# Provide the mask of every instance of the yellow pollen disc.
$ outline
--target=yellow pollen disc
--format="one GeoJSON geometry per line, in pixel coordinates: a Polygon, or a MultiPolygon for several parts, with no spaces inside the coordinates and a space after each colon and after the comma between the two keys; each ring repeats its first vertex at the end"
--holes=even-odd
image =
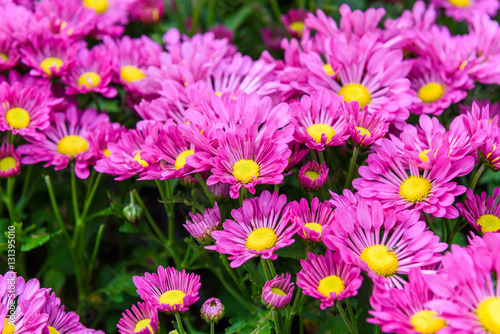
{"type": "Polygon", "coordinates": [[[443,96],[444,92],[444,86],[440,84],[435,82],[431,82],[421,87],[418,92],[418,96],[423,102],[427,103],[431,103],[435,101],[440,99],[443,96]]]}
{"type": "Polygon", "coordinates": [[[355,83],[351,83],[346,85],[341,88],[338,94],[339,96],[342,95],[344,96],[343,100],[347,102],[356,101],[359,103],[360,109],[364,109],[362,108],[371,102],[371,96],[367,88],[360,84],[355,83]]]}
{"type": "Polygon", "coordinates": [[[160,296],[159,303],[162,304],[173,306],[174,305],[182,305],[183,303],[183,299],[186,295],[183,291],[177,290],[171,290],[164,293],[160,296]]]}
{"type": "Polygon", "coordinates": [[[462,70],[467,66],[468,62],[465,60],[464,60],[459,67],[460,70],[462,70]]]}
{"type": "Polygon", "coordinates": [[[0,60],[5,61],[9,60],[8,59],[8,58],[5,54],[1,53],[0,54],[0,60]]]}
{"type": "Polygon", "coordinates": [[[6,318],[4,318],[4,320],[3,329],[1,334],[13,334],[15,333],[15,329],[14,325],[10,323],[10,321],[6,318]]]}
{"type": "Polygon", "coordinates": [[[416,331],[423,334],[433,334],[446,326],[446,320],[436,317],[438,313],[433,311],[427,310],[423,310],[419,312],[410,317],[410,321],[416,331]]]}
{"type": "Polygon", "coordinates": [[[398,268],[398,260],[396,254],[392,251],[387,251],[388,247],[381,245],[373,245],[363,250],[361,254],[360,258],[367,263],[370,269],[374,271],[377,275],[382,276],[389,277],[395,274],[398,268]]]}
{"type": "Polygon", "coordinates": [[[8,110],[5,117],[8,123],[12,128],[17,129],[25,128],[29,125],[30,119],[30,117],[28,113],[25,109],[16,107],[8,110]]]}
{"type": "Polygon", "coordinates": [[[432,186],[429,180],[421,177],[410,176],[410,177],[403,181],[403,183],[401,184],[399,193],[406,201],[415,203],[423,200],[430,193],[432,186]]]}
{"type": "Polygon", "coordinates": [[[307,171],[306,170],[305,175],[312,180],[318,179],[319,175],[317,172],[313,171],[307,171]]]}
{"type": "Polygon", "coordinates": [[[493,334],[500,334],[500,297],[491,297],[482,301],[479,305],[476,311],[479,321],[485,330],[487,332],[493,334]]]}
{"type": "MultiPolygon", "coordinates": [[[[60,30],[64,30],[67,26],[67,22],[64,21],[60,23],[60,30]]],[[[56,22],[57,23],[59,20],[56,21],[56,22]]]]}
{"type": "Polygon", "coordinates": [[[306,129],[309,135],[314,138],[317,143],[321,143],[321,138],[323,133],[324,134],[326,138],[326,142],[329,142],[335,134],[336,134],[334,129],[330,126],[325,124],[313,124],[306,129]]]}
{"type": "Polygon", "coordinates": [[[91,88],[95,87],[100,83],[101,79],[100,75],[94,72],[84,72],[78,79],[78,86],[81,87],[86,86],[84,87],[91,88]]]}
{"type": "Polygon", "coordinates": [[[280,296],[284,296],[287,294],[284,291],[278,288],[272,288],[271,291],[273,293],[280,296]]]}
{"type": "Polygon", "coordinates": [[[41,67],[46,74],[50,76],[52,75],[51,68],[55,68],[55,71],[59,70],[59,68],[63,65],[63,61],[59,58],[55,57],[51,57],[44,59],[40,64],[41,67]]]}
{"type": "Polygon", "coordinates": [[[140,320],[136,325],[134,329],[135,334],[136,333],[146,328],[148,328],[151,334],[154,334],[154,332],[150,324],[151,323],[151,319],[147,318],[147,319],[140,320]]]}
{"type": "Polygon", "coordinates": [[[331,65],[327,63],[328,64],[324,64],[323,67],[324,71],[330,76],[333,76],[335,72],[334,71],[331,65]]]}
{"type": "MultiPolygon", "coordinates": [[[[304,228],[307,228],[316,232],[321,236],[322,230],[322,226],[320,224],[313,222],[308,223],[304,224],[304,228]]],[[[305,231],[304,234],[305,235],[306,235],[305,231]]]]}
{"type": "Polygon", "coordinates": [[[215,92],[214,94],[220,98],[222,93],[220,92],[215,92]]]}
{"type": "Polygon", "coordinates": [[[88,143],[85,139],[80,136],[76,135],[69,135],[62,138],[57,145],[57,149],[59,153],[73,157],[77,154],[81,153],[86,151],[88,147],[88,143]]]}
{"type": "Polygon", "coordinates": [[[186,158],[191,155],[194,154],[194,150],[187,150],[183,152],[176,158],[174,167],[177,170],[181,168],[183,168],[186,163],[186,158]]]}
{"type": "Polygon", "coordinates": [[[153,22],[157,22],[159,19],[160,18],[159,11],[157,8],[153,8],[151,11],[152,19],[153,22]]]}
{"type": "Polygon", "coordinates": [[[8,156],[0,160],[0,171],[7,172],[11,170],[16,168],[18,164],[17,160],[14,157],[8,156]]]}
{"type": "Polygon", "coordinates": [[[290,30],[294,31],[295,32],[300,36],[302,35],[303,30],[304,26],[304,22],[300,21],[295,21],[297,22],[292,22],[290,25],[290,30]]]}
{"type": "Polygon", "coordinates": [[[251,160],[239,160],[234,164],[233,169],[232,175],[240,182],[245,184],[250,182],[258,178],[259,176],[260,167],[254,160],[250,159],[251,160]]]}
{"type": "Polygon", "coordinates": [[[108,8],[108,1],[106,0],[83,0],[83,2],[86,7],[94,9],[96,12],[100,14],[105,12],[108,8]]]}
{"type": "Polygon", "coordinates": [[[366,138],[370,137],[371,136],[371,132],[367,129],[362,127],[355,127],[356,129],[360,134],[362,136],[366,135],[367,136],[366,138]]]}
{"type": "Polygon", "coordinates": [[[109,157],[111,153],[109,149],[107,148],[106,147],[103,151],[104,155],[107,157],[109,157]]]}
{"type": "Polygon", "coordinates": [[[450,3],[455,6],[463,7],[467,7],[469,3],[469,0],[449,0],[450,3]]]}
{"type": "Polygon", "coordinates": [[[141,152],[140,151],[136,153],[133,159],[135,161],[142,165],[144,167],[148,167],[149,164],[146,161],[142,160],[140,154],[141,152]]]}
{"type": "Polygon", "coordinates": [[[137,81],[143,79],[146,75],[138,68],[134,66],[130,65],[126,65],[126,66],[121,67],[120,77],[126,82],[132,82],[137,81]]]}
{"type": "Polygon", "coordinates": [[[271,228],[265,227],[261,227],[251,232],[248,237],[246,241],[245,246],[249,249],[259,251],[272,248],[277,241],[277,236],[275,232],[271,228]]]}
{"type": "Polygon", "coordinates": [[[345,289],[345,286],[343,280],[339,277],[335,275],[330,275],[320,280],[317,290],[326,297],[328,297],[329,298],[331,293],[336,293],[337,295],[345,289]]]}
{"type": "Polygon", "coordinates": [[[58,330],[57,331],[54,327],[50,326],[47,326],[49,330],[49,334],[60,334],[58,330]]]}
{"type": "MultiPolygon", "coordinates": [[[[477,220],[477,224],[481,226],[481,229],[482,233],[492,232],[496,232],[500,230],[500,218],[494,215],[486,214],[488,215],[483,215],[477,220]]],[[[0,165],[1,167],[1,163],[0,161],[0,165]]]]}
{"type": "Polygon", "coordinates": [[[427,149],[423,151],[419,154],[420,159],[424,162],[427,162],[428,158],[428,154],[430,151],[430,149],[427,149]]]}

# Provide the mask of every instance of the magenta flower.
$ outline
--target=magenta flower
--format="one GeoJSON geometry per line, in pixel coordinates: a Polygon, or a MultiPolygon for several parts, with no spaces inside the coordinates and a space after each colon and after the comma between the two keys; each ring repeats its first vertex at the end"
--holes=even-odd
{"type": "Polygon", "coordinates": [[[336,300],[340,300],[357,295],[358,290],[362,284],[362,280],[361,271],[359,267],[351,265],[343,261],[338,253],[327,250],[325,255],[316,255],[312,253],[308,253],[308,260],[301,260],[300,262],[302,269],[297,275],[297,286],[303,289],[304,294],[320,300],[321,301],[320,308],[323,310],[334,305],[336,300]]]}
{"type": "Polygon", "coordinates": [[[370,154],[367,160],[369,166],[361,166],[359,170],[360,178],[353,180],[353,186],[362,197],[370,201],[380,201],[384,208],[393,208],[397,210],[410,209],[422,210],[426,213],[431,214],[436,217],[454,218],[458,217],[458,211],[451,205],[455,202],[455,197],[465,192],[465,187],[450,181],[458,175],[464,175],[469,173],[473,167],[471,163],[472,157],[468,156],[459,161],[452,163],[445,157],[434,164],[431,169],[422,171],[417,167],[407,161],[407,159],[397,154],[397,148],[393,142],[383,139],[381,148],[374,154],[370,154]]]}
{"type": "Polygon", "coordinates": [[[289,203],[288,210],[289,219],[296,225],[298,229],[297,233],[302,239],[313,242],[321,241],[321,236],[323,228],[327,227],[332,224],[334,217],[334,212],[332,207],[327,203],[320,203],[317,197],[311,201],[311,207],[309,207],[308,201],[304,198],[300,199],[300,203],[296,201],[289,203]]]}
{"type": "Polygon", "coordinates": [[[20,154],[16,151],[14,146],[8,143],[4,143],[0,148],[0,178],[7,178],[15,176],[20,173],[21,162],[21,158],[20,154]]]}
{"type": "Polygon", "coordinates": [[[296,38],[300,38],[304,29],[306,14],[307,16],[308,12],[302,9],[291,8],[287,13],[280,16],[280,18],[288,32],[291,36],[296,38]]]}
{"type": "Polygon", "coordinates": [[[145,24],[153,24],[158,22],[162,17],[164,13],[164,1],[160,0],[137,0],[134,4],[130,9],[130,14],[132,19],[135,20],[140,21],[145,24]]]}
{"type": "Polygon", "coordinates": [[[212,243],[213,241],[211,234],[214,230],[219,230],[221,227],[221,217],[219,207],[218,207],[217,201],[212,209],[206,208],[203,214],[199,213],[195,214],[189,213],[191,220],[186,220],[186,224],[182,224],[186,229],[199,243],[204,244],[212,243]]]}
{"type": "Polygon", "coordinates": [[[446,15],[451,17],[458,21],[462,21],[464,20],[469,23],[473,21],[475,17],[489,15],[487,16],[493,17],[495,16],[500,6],[498,2],[493,0],[432,0],[431,2],[438,8],[443,8],[446,15]]]}
{"type": "Polygon", "coordinates": [[[285,308],[290,302],[292,298],[294,289],[294,283],[290,281],[292,276],[288,273],[280,275],[278,275],[271,280],[266,282],[262,290],[262,300],[265,305],[269,308],[274,308],[279,310],[285,308]]]}
{"type": "Polygon", "coordinates": [[[289,143],[289,147],[292,152],[291,155],[288,160],[288,164],[285,170],[285,171],[289,171],[297,165],[307,154],[309,152],[309,148],[305,147],[305,145],[293,141],[289,143]]]}
{"type": "Polygon", "coordinates": [[[106,35],[117,37],[123,34],[125,29],[124,27],[129,21],[128,17],[130,8],[134,5],[134,0],[98,0],[100,1],[92,0],[70,0],[82,3],[87,9],[93,13],[96,19],[95,31],[91,32],[99,38],[106,35]]]}
{"type": "Polygon", "coordinates": [[[304,189],[311,191],[316,191],[320,189],[325,183],[328,177],[329,168],[326,167],[326,163],[324,161],[320,166],[316,161],[312,161],[306,163],[299,171],[298,177],[299,183],[304,189]]]}
{"type": "Polygon", "coordinates": [[[23,6],[17,4],[13,1],[8,0],[2,2],[0,6],[0,21],[2,24],[0,27],[0,31],[1,31],[13,40],[15,40],[23,44],[34,34],[41,33],[44,29],[43,25],[37,21],[32,11],[23,6]]]}
{"type": "Polygon", "coordinates": [[[477,232],[483,234],[489,232],[500,232],[500,207],[498,200],[500,193],[500,188],[496,187],[493,192],[493,197],[487,196],[486,192],[482,192],[481,196],[475,195],[472,189],[467,189],[467,198],[464,202],[464,204],[458,203],[456,205],[461,214],[477,232]]]}
{"type": "Polygon", "coordinates": [[[163,97],[160,97],[152,100],[142,99],[139,104],[135,105],[135,109],[138,114],[142,119],[146,120],[150,120],[159,121],[165,123],[171,119],[175,125],[183,124],[188,121],[185,112],[184,108],[180,108],[176,105],[171,105],[169,100],[163,97]]]}
{"type": "Polygon", "coordinates": [[[109,157],[111,153],[108,148],[109,143],[115,143],[127,132],[125,126],[118,123],[101,122],[97,127],[93,129],[92,134],[93,135],[89,137],[89,141],[91,145],[97,148],[97,151],[101,153],[96,156],[96,159],[109,157]]]}
{"type": "Polygon", "coordinates": [[[14,67],[17,63],[20,57],[18,49],[18,42],[10,38],[2,32],[0,32],[0,71],[5,71],[9,70],[14,67]]]}
{"type": "Polygon", "coordinates": [[[360,266],[362,270],[378,276],[387,277],[391,285],[400,288],[407,282],[398,275],[408,275],[411,268],[428,266],[438,263],[441,259],[440,253],[449,246],[445,243],[439,242],[439,237],[427,229],[426,223],[420,220],[420,212],[413,210],[396,212],[392,210],[384,211],[380,202],[373,202],[370,207],[364,200],[354,206],[335,211],[335,219],[328,229],[323,230],[322,240],[329,249],[338,250],[344,261],[360,266]]]}
{"type": "Polygon", "coordinates": [[[159,322],[157,308],[147,302],[145,303],[140,303],[140,302],[132,306],[131,310],[127,310],[122,314],[122,318],[118,321],[117,327],[120,334],[148,334],[157,333],[159,326],[159,322]]]}
{"type": "Polygon", "coordinates": [[[50,127],[43,131],[47,139],[38,141],[30,140],[31,144],[21,145],[17,150],[23,155],[22,164],[33,164],[44,161],[46,162],[44,167],[55,166],[55,170],[61,170],[66,168],[71,161],[75,162],[74,170],[77,177],[82,179],[86,179],[90,173],[88,165],[93,163],[100,154],[96,147],[92,146],[89,141],[93,130],[98,127],[100,123],[109,122],[109,116],[106,114],[97,114],[97,110],[90,108],[83,111],[77,110],[76,105],[72,105],[64,112],[57,112],[53,114],[53,121],[50,127]]]}
{"type": "Polygon", "coordinates": [[[199,299],[198,292],[201,286],[200,280],[200,276],[193,273],[187,274],[184,269],[180,272],[171,267],[165,268],[159,265],[157,273],[145,273],[144,277],[140,276],[133,276],[133,282],[137,288],[137,292],[142,299],[158,309],[161,312],[171,313],[184,312],[188,310],[190,306],[199,299]]]}
{"type": "Polygon", "coordinates": [[[61,333],[70,333],[77,332],[83,330],[84,326],[79,322],[79,316],[74,312],[64,312],[65,306],[61,304],[61,300],[57,298],[54,292],[49,296],[48,296],[45,304],[40,313],[44,313],[48,314],[48,318],[44,329],[42,333],[44,334],[61,333]]]}
{"type": "Polygon", "coordinates": [[[354,101],[346,103],[342,103],[340,107],[347,122],[347,126],[351,141],[358,147],[367,147],[369,146],[379,139],[385,136],[389,128],[389,124],[381,114],[370,114],[365,106],[361,111],[357,101],[354,101]]]}
{"type": "Polygon", "coordinates": [[[210,323],[214,322],[216,323],[224,316],[225,312],[225,307],[218,298],[213,297],[208,299],[204,302],[200,311],[201,312],[201,316],[206,322],[210,323]]]}
{"type": "Polygon", "coordinates": [[[264,191],[260,196],[244,200],[242,208],[232,210],[231,214],[234,220],[227,219],[223,224],[223,231],[213,231],[211,235],[215,239],[216,245],[204,247],[207,249],[215,250],[220,253],[232,255],[229,257],[231,267],[235,268],[240,266],[247,261],[254,257],[260,256],[264,259],[276,260],[277,256],[274,252],[279,249],[288,246],[294,242],[292,237],[295,233],[297,229],[286,217],[279,218],[281,212],[286,203],[286,195],[280,195],[279,197],[277,192],[271,193],[264,191]]]}
{"type": "Polygon", "coordinates": [[[470,76],[480,83],[489,84],[500,84],[500,27],[498,22],[485,15],[481,15],[474,18],[471,28],[470,35],[474,42],[477,55],[477,59],[473,63],[469,71],[470,76]]]}

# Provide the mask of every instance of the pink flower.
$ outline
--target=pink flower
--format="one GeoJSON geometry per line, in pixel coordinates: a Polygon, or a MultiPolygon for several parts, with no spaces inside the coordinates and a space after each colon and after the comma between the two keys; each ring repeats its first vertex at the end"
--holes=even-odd
{"type": "Polygon", "coordinates": [[[18,49],[18,43],[14,40],[6,35],[2,32],[0,32],[0,71],[4,71],[9,70],[14,67],[17,63],[20,57],[18,49]]]}
{"type": "Polygon", "coordinates": [[[288,207],[288,212],[289,218],[298,228],[298,234],[302,239],[313,242],[321,241],[321,236],[323,229],[331,225],[334,220],[334,211],[330,204],[326,203],[320,203],[317,197],[311,201],[311,207],[309,207],[308,201],[304,198],[300,199],[300,203],[296,201],[290,203],[288,207]]]}
{"type": "Polygon", "coordinates": [[[500,232],[500,206],[498,203],[498,199],[500,195],[500,188],[496,187],[493,192],[493,197],[487,196],[487,192],[483,192],[480,196],[473,193],[472,189],[467,189],[467,198],[464,202],[464,204],[458,203],[456,205],[461,214],[476,231],[483,234],[489,232],[500,232]]]}
{"type": "Polygon", "coordinates": [[[139,0],[135,1],[134,5],[130,7],[130,14],[132,19],[140,21],[145,24],[153,24],[158,22],[162,17],[164,13],[164,1],[160,0],[139,0]]]}
{"type": "Polygon", "coordinates": [[[262,300],[265,305],[269,308],[274,308],[279,310],[285,308],[290,302],[292,298],[294,289],[294,282],[290,283],[291,277],[290,273],[286,273],[276,277],[269,281],[267,281],[262,289],[262,300]]]}
{"type": "Polygon", "coordinates": [[[432,0],[431,2],[438,8],[444,8],[446,15],[451,17],[458,21],[462,21],[464,20],[469,23],[473,21],[475,17],[480,16],[487,15],[494,17],[498,11],[499,5],[498,1],[490,0],[432,0]]]}
{"type": "Polygon", "coordinates": [[[205,244],[213,242],[211,235],[212,232],[221,228],[221,217],[219,208],[216,201],[214,206],[212,209],[208,208],[202,213],[194,214],[190,212],[189,214],[192,221],[186,219],[186,224],[183,224],[184,228],[200,243],[205,244]]]}
{"type": "Polygon", "coordinates": [[[324,162],[320,165],[315,161],[311,161],[302,166],[299,172],[298,176],[299,184],[305,189],[311,191],[316,191],[320,189],[325,183],[328,177],[329,170],[326,166],[326,163],[324,162]]]}
{"type": "Polygon", "coordinates": [[[347,125],[350,136],[350,140],[357,146],[362,147],[367,147],[379,139],[385,136],[389,128],[389,124],[381,114],[370,114],[365,106],[361,111],[357,101],[353,101],[351,102],[341,104],[341,109],[347,122],[347,125]]]}
{"type": "Polygon", "coordinates": [[[100,38],[103,36],[107,35],[115,37],[122,35],[125,29],[124,27],[129,21],[128,17],[130,8],[134,5],[134,0],[106,0],[102,1],[82,0],[70,0],[72,1],[76,1],[81,3],[95,16],[96,22],[95,28],[93,34],[100,38]]]}
{"type": "Polygon", "coordinates": [[[0,178],[9,178],[17,175],[20,173],[21,163],[21,158],[20,154],[16,151],[14,146],[9,144],[10,143],[6,143],[0,146],[0,178]]]}
{"type": "Polygon", "coordinates": [[[299,38],[301,37],[304,27],[305,23],[305,19],[308,12],[302,9],[291,8],[287,13],[280,16],[281,20],[288,32],[292,37],[299,38]]]}
{"type": "Polygon", "coordinates": [[[214,322],[216,323],[224,316],[225,312],[225,307],[218,298],[213,297],[208,299],[204,302],[200,311],[201,312],[201,316],[206,322],[210,323],[214,322]]]}
{"type": "Polygon", "coordinates": [[[132,306],[131,310],[126,309],[122,316],[117,325],[118,330],[120,334],[147,334],[156,333],[159,327],[159,323],[158,314],[157,308],[147,302],[145,303],[140,303],[140,302],[132,306]]]}
{"type": "Polygon", "coordinates": [[[84,327],[79,321],[79,316],[74,312],[65,312],[65,306],[61,304],[61,300],[57,298],[54,292],[48,296],[44,306],[41,311],[41,313],[47,314],[48,318],[44,329],[42,333],[45,334],[51,334],[56,331],[60,333],[66,333],[77,332],[84,329],[84,327]]]}

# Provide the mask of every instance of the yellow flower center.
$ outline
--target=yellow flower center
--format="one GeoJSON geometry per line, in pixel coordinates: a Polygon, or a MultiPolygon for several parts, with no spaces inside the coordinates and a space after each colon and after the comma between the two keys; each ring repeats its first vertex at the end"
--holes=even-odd
{"type": "Polygon", "coordinates": [[[259,175],[260,168],[258,164],[254,160],[250,159],[251,160],[239,160],[234,164],[233,169],[232,175],[240,182],[245,184],[250,182],[258,178],[260,174],[259,175]]]}
{"type": "Polygon", "coordinates": [[[410,321],[416,331],[423,334],[433,334],[446,326],[446,320],[436,317],[438,313],[433,311],[427,310],[422,310],[410,317],[410,321]]]}
{"type": "Polygon", "coordinates": [[[1,334],[13,334],[15,333],[15,329],[14,325],[10,323],[10,321],[6,318],[4,318],[4,320],[3,329],[1,334]]]}
{"type": "Polygon", "coordinates": [[[355,127],[356,129],[360,134],[362,136],[366,135],[367,137],[365,139],[371,136],[371,132],[367,129],[362,127],[355,127]]]}
{"type": "Polygon", "coordinates": [[[324,295],[324,296],[329,298],[331,293],[336,293],[337,295],[345,289],[345,286],[343,280],[339,277],[335,275],[330,275],[320,280],[317,290],[319,292],[324,295]]]}
{"type": "Polygon", "coordinates": [[[440,99],[443,96],[444,92],[444,86],[440,84],[435,82],[431,82],[421,87],[418,92],[418,96],[423,102],[427,103],[431,103],[435,101],[440,99]]]}
{"type": "MultiPolygon", "coordinates": [[[[497,232],[500,228],[500,218],[494,215],[486,214],[488,215],[483,215],[477,220],[477,224],[481,226],[481,229],[482,233],[491,232],[497,232]]],[[[1,166],[1,161],[0,164],[1,166]]]]}
{"type": "Polygon", "coordinates": [[[334,71],[332,67],[329,63],[325,64],[323,66],[324,71],[330,76],[333,76],[335,72],[334,71]]]}
{"type": "Polygon", "coordinates": [[[302,35],[303,30],[304,26],[304,22],[300,21],[295,21],[297,22],[292,22],[290,25],[290,30],[294,31],[295,32],[300,36],[302,35]]]}
{"type": "Polygon", "coordinates": [[[171,290],[164,293],[160,296],[159,303],[162,304],[173,306],[174,305],[182,305],[183,303],[183,299],[186,295],[183,291],[177,290],[171,290]]]}
{"type": "Polygon", "coordinates": [[[222,93],[223,92],[215,92],[214,94],[220,98],[222,93]]]}
{"type": "Polygon", "coordinates": [[[143,166],[144,167],[148,167],[149,164],[146,161],[142,160],[140,155],[141,151],[140,151],[138,152],[137,152],[134,156],[133,160],[137,162],[143,166]]]}
{"type": "Polygon", "coordinates": [[[58,71],[61,66],[63,65],[63,61],[59,58],[55,57],[50,57],[45,59],[39,64],[45,73],[49,76],[53,75],[52,74],[51,68],[55,68],[55,71],[58,71]]]}
{"type": "Polygon", "coordinates": [[[17,166],[17,161],[14,157],[8,156],[0,160],[0,171],[5,172],[7,172],[11,170],[11,169],[15,169],[17,166]]]}
{"type": "Polygon", "coordinates": [[[428,158],[428,154],[430,151],[430,149],[427,149],[423,151],[419,154],[420,159],[424,162],[427,162],[428,158]]]}
{"type": "Polygon", "coordinates": [[[137,81],[143,79],[146,75],[138,68],[134,66],[130,65],[126,65],[126,66],[121,67],[120,77],[126,82],[132,82],[137,81]]]}
{"type": "Polygon", "coordinates": [[[321,143],[321,139],[323,134],[324,134],[326,138],[326,142],[329,142],[335,134],[336,134],[334,129],[330,126],[325,124],[313,124],[306,129],[309,135],[314,138],[317,143],[321,143]]]}
{"type": "Polygon", "coordinates": [[[377,275],[382,276],[389,277],[395,274],[398,268],[398,260],[396,255],[392,251],[388,251],[388,247],[384,245],[374,245],[365,249],[361,254],[360,258],[367,263],[368,267],[376,273],[377,275]]]}
{"type": "Polygon", "coordinates": [[[476,311],[477,313],[478,319],[481,324],[486,332],[493,334],[500,334],[500,297],[491,297],[482,301],[479,305],[476,311]]]}
{"type": "Polygon", "coordinates": [[[177,170],[181,168],[183,168],[186,163],[186,158],[191,155],[194,154],[194,150],[187,150],[178,155],[175,161],[174,168],[177,170]]]}
{"type": "Polygon", "coordinates": [[[319,175],[317,172],[313,171],[307,171],[306,170],[305,175],[312,180],[318,179],[319,175]]]}
{"type": "MultiPolygon", "coordinates": [[[[304,227],[309,229],[315,231],[321,235],[322,231],[322,226],[320,224],[313,222],[308,223],[304,224],[304,227]]],[[[304,234],[305,236],[305,233],[304,234]]]]}
{"type": "Polygon", "coordinates": [[[5,61],[9,60],[8,59],[8,58],[5,54],[1,53],[0,54],[0,60],[5,61]]]}
{"type": "Polygon", "coordinates": [[[49,334],[60,334],[58,330],[57,331],[54,327],[50,326],[47,326],[49,330],[49,334]]]}
{"type": "Polygon", "coordinates": [[[449,0],[450,3],[455,6],[463,7],[467,7],[469,3],[469,0],[449,0]]]}
{"type": "Polygon", "coordinates": [[[84,5],[88,8],[91,8],[95,10],[95,12],[99,13],[100,14],[105,12],[108,8],[108,1],[106,0],[83,0],[84,5]]]}
{"type": "Polygon", "coordinates": [[[86,151],[88,147],[88,141],[80,136],[76,135],[69,135],[64,137],[58,142],[57,147],[58,152],[62,154],[71,156],[73,158],[75,155],[86,151]]]}
{"type": "Polygon", "coordinates": [[[111,151],[107,148],[106,147],[103,151],[104,155],[107,157],[109,157],[111,153],[111,151]]]}
{"type": "Polygon", "coordinates": [[[272,288],[271,291],[273,293],[280,296],[284,296],[287,294],[284,291],[278,288],[272,288]]]}
{"type": "Polygon", "coordinates": [[[146,328],[148,328],[151,334],[154,334],[154,332],[150,324],[151,323],[151,319],[147,318],[147,319],[140,320],[136,325],[134,329],[135,334],[136,333],[146,328]]]}
{"type": "Polygon", "coordinates": [[[8,110],[5,117],[6,117],[7,122],[12,128],[17,129],[25,128],[29,125],[30,119],[30,117],[28,113],[25,109],[16,107],[8,110]]]}
{"type": "Polygon", "coordinates": [[[400,194],[406,201],[415,203],[423,200],[430,193],[432,186],[429,180],[425,179],[426,178],[420,177],[411,176],[401,183],[399,195],[400,194]]]}
{"type": "Polygon", "coordinates": [[[86,86],[84,87],[91,88],[95,87],[100,83],[101,79],[100,75],[94,72],[86,72],[81,75],[80,76],[78,80],[78,86],[81,87],[86,86]]]}
{"type": "Polygon", "coordinates": [[[344,96],[344,101],[349,102],[354,101],[358,102],[361,109],[365,106],[371,102],[371,96],[367,88],[360,84],[355,83],[351,83],[346,85],[341,88],[338,94],[339,96],[342,95],[344,96]]]}
{"type": "Polygon", "coordinates": [[[246,241],[245,246],[249,249],[259,251],[272,248],[277,241],[277,236],[275,232],[271,228],[267,227],[261,227],[251,232],[248,237],[246,241]]]}

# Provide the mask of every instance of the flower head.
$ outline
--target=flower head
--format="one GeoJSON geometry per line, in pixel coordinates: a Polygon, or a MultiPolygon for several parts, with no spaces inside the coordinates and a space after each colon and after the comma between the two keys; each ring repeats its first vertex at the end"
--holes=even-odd
{"type": "Polygon", "coordinates": [[[302,239],[314,242],[320,241],[323,228],[328,227],[333,221],[334,217],[334,213],[333,209],[329,203],[320,203],[317,197],[311,201],[311,207],[309,207],[308,201],[304,198],[300,199],[300,203],[295,201],[290,203],[288,207],[288,213],[292,222],[299,227],[298,234],[302,239]]]}
{"type": "Polygon", "coordinates": [[[302,9],[298,9],[292,8],[285,14],[280,16],[280,18],[288,32],[292,37],[299,38],[301,37],[304,29],[305,23],[305,19],[308,12],[302,9]]]}
{"type": "Polygon", "coordinates": [[[497,202],[500,195],[500,188],[496,187],[493,192],[493,196],[487,196],[487,192],[483,192],[481,195],[476,195],[471,189],[467,189],[467,199],[463,202],[465,204],[457,203],[457,207],[463,217],[465,217],[471,226],[478,232],[483,234],[489,232],[500,232],[500,204],[497,202]]]}
{"type": "Polygon", "coordinates": [[[265,305],[269,308],[282,309],[287,306],[290,302],[292,298],[294,289],[294,283],[290,281],[292,276],[288,273],[280,275],[278,275],[273,279],[266,282],[262,290],[262,300],[265,305]]]}
{"type": "Polygon", "coordinates": [[[159,326],[159,322],[157,308],[149,303],[148,302],[144,303],[140,303],[132,306],[131,310],[127,310],[123,313],[121,318],[117,325],[118,330],[120,334],[152,334],[157,333],[159,326]]]}
{"type": "Polygon", "coordinates": [[[12,177],[20,173],[21,162],[21,158],[20,154],[16,151],[14,146],[8,143],[4,143],[0,148],[0,178],[7,178],[12,177]]]}
{"type": "Polygon", "coordinates": [[[208,299],[204,302],[200,311],[201,312],[201,316],[206,322],[211,323],[213,322],[216,323],[224,316],[225,312],[225,308],[219,299],[213,297],[208,299]]]}
{"type": "Polygon", "coordinates": [[[186,224],[183,225],[190,234],[199,242],[203,244],[211,243],[213,240],[210,234],[215,230],[219,230],[221,226],[221,218],[219,208],[216,201],[213,209],[207,208],[202,215],[201,213],[194,214],[190,212],[189,214],[192,221],[186,219],[186,224]]]}
{"type": "Polygon", "coordinates": [[[319,190],[325,183],[328,177],[329,168],[326,167],[326,163],[324,162],[320,165],[315,161],[311,161],[302,166],[298,175],[299,184],[306,190],[315,191],[319,190]]]}
{"type": "Polygon", "coordinates": [[[47,300],[41,312],[48,314],[48,317],[46,325],[44,329],[43,334],[63,333],[61,334],[77,332],[85,327],[79,322],[79,316],[74,312],[64,312],[65,308],[64,305],[61,305],[61,300],[56,297],[55,293],[53,293],[47,297],[47,300]]]}
{"type": "Polygon", "coordinates": [[[341,109],[347,122],[348,131],[350,135],[350,139],[357,147],[367,147],[379,139],[385,136],[389,128],[389,124],[383,115],[379,114],[370,114],[365,106],[361,111],[357,101],[353,101],[351,102],[341,104],[341,109]]]}
{"type": "Polygon", "coordinates": [[[132,19],[140,21],[145,24],[153,24],[158,22],[162,17],[164,13],[164,1],[158,0],[137,0],[134,4],[130,9],[130,14],[132,19]]]}

